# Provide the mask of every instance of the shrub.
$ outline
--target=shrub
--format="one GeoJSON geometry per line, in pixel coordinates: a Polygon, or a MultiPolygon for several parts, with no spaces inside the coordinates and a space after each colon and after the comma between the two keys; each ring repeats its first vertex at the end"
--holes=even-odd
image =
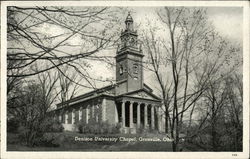
{"type": "Polygon", "coordinates": [[[36,145],[37,141],[38,143],[41,138],[43,134],[40,130],[39,132],[36,128],[21,125],[20,127],[19,125],[18,132],[19,132],[18,136],[20,140],[21,141],[26,142],[24,143],[28,146],[32,146],[36,145]]]}
{"type": "Polygon", "coordinates": [[[83,121],[80,121],[76,124],[78,129],[79,133],[83,133],[85,124],[84,125],[83,121]]]}
{"type": "Polygon", "coordinates": [[[43,120],[43,121],[40,125],[40,130],[46,132],[62,132],[64,129],[62,125],[58,120],[54,120],[50,118],[47,118],[43,120]]]}
{"type": "Polygon", "coordinates": [[[112,128],[112,132],[115,134],[120,133],[121,124],[119,123],[117,124],[113,127],[112,128]]]}
{"type": "Polygon", "coordinates": [[[38,145],[42,146],[51,147],[59,147],[61,142],[61,141],[58,135],[54,133],[45,133],[38,143],[38,145]]]}
{"type": "Polygon", "coordinates": [[[141,134],[145,133],[144,125],[141,124],[139,128],[137,128],[137,133],[141,134]]]}
{"type": "Polygon", "coordinates": [[[12,118],[8,120],[7,121],[7,132],[11,132],[16,133],[18,129],[19,125],[19,121],[13,118],[12,118]]]}
{"type": "Polygon", "coordinates": [[[53,139],[49,138],[48,137],[44,138],[44,134],[47,132],[61,132],[63,131],[63,127],[61,123],[59,121],[55,121],[48,117],[46,118],[39,122],[37,119],[37,121],[29,122],[28,121],[26,125],[20,125],[18,129],[18,135],[21,141],[26,142],[24,143],[28,146],[40,145],[44,145],[44,144],[48,146],[50,143],[51,145],[52,146],[56,146],[52,143],[53,139]]]}
{"type": "Polygon", "coordinates": [[[82,121],[78,122],[77,125],[77,126],[79,133],[83,133],[85,134],[89,133],[96,134],[107,134],[107,133],[111,134],[115,134],[120,132],[120,126],[121,128],[120,124],[114,125],[116,124],[110,124],[107,122],[99,122],[99,123],[93,120],[89,120],[88,124],[87,124],[82,121]]]}
{"type": "Polygon", "coordinates": [[[27,139],[29,131],[26,127],[21,125],[21,126],[18,127],[18,138],[22,141],[27,143],[28,139],[27,139]]]}

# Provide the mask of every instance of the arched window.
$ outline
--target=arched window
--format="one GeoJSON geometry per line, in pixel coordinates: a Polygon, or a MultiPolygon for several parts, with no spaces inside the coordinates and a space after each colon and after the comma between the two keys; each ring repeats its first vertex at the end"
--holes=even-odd
{"type": "Polygon", "coordinates": [[[123,67],[124,66],[120,65],[120,69],[119,70],[121,76],[123,73],[123,67]]]}
{"type": "Polygon", "coordinates": [[[134,74],[138,74],[138,64],[134,64],[133,67],[133,72],[134,74]]]}

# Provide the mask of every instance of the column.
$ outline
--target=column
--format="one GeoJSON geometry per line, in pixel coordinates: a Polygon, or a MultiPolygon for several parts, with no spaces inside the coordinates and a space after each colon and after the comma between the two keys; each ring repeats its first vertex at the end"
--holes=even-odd
{"type": "Polygon", "coordinates": [[[155,106],[151,105],[151,128],[154,129],[155,129],[155,120],[154,111],[154,107],[155,106]]]}
{"type": "Polygon", "coordinates": [[[124,129],[125,125],[125,102],[122,102],[122,126],[124,129]]]}
{"type": "Polygon", "coordinates": [[[94,116],[95,121],[98,122],[99,120],[99,108],[98,104],[94,106],[95,111],[94,116]]]}
{"type": "Polygon", "coordinates": [[[83,109],[84,108],[80,107],[79,112],[79,119],[80,123],[82,119],[82,113],[83,109]]]}
{"type": "Polygon", "coordinates": [[[133,128],[133,103],[135,102],[130,101],[130,106],[129,111],[130,109],[130,116],[129,114],[130,120],[130,128],[133,128]]]}
{"type": "Polygon", "coordinates": [[[92,113],[91,111],[92,115],[92,117],[91,115],[92,119],[95,119],[95,105],[92,105],[91,107],[92,109],[92,113]]]}
{"type": "Polygon", "coordinates": [[[59,115],[59,122],[62,123],[62,112],[60,110],[59,115]]]}
{"type": "Polygon", "coordinates": [[[144,109],[144,127],[146,130],[148,123],[148,119],[147,108],[147,104],[145,104],[144,109]]]}
{"type": "Polygon", "coordinates": [[[73,109],[72,112],[72,124],[75,124],[75,109],[73,109]]]}
{"type": "Polygon", "coordinates": [[[102,108],[101,106],[102,110],[102,121],[106,121],[106,98],[103,98],[102,103],[102,108]]]}
{"type": "Polygon", "coordinates": [[[117,106],[116,103],[114,108],[115,110],[115,123],[118,123],[119,122],[119,118],[118,113],[117,106]]]}
{"type": "Polygon", "coordinates": [[[85,114],[86,118],[86,124],[88,124],[89,116],[89,104],[86,109],[86,116],[85,114]]]}
{"type": "Polygon", "coordinates": [[[161,129],[161,125],[162,121],[161,123],[162,119],[161,121],[161,115],[160,108],[161,107],[157,106],[157,110],[158,124],[158,130],[160,133],[161,129]]]}
{"type": "Polygon", "coordinates": [[[68,124],[68,111],[66,111],[65,114],[65,124],[68,124]]]}
{"type": "Polygon", "coordinates": [[[137,128],[140,128],[140,120],[141,122],[140,118],[141,120],[140,113],[140,104],[142,103],[138,103],[137,110],[137,128]]]}

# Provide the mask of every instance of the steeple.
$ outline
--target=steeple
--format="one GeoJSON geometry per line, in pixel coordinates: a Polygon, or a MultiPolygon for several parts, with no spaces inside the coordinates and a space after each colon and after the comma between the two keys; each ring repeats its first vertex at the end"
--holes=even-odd
{"type": "Polygon", "coordinates": [[[142,60],[143,56],[142,51],[138,43],[138,36],[136,30],[134,30],[133,23],[133,19],[130,13],[128,13],[128,14],[125,21],[125,30],[121,32],[121,36],[120,37],[121,41],[121,45],[119,46],[117,50],[116,61],[116,79],[118,83],[119,81],[119,87],[116,88],[116,93],[117,95],[141,89],[143,88],[143,77],[142,60]]]}
{"type": "Polygon", "coordinates": [[[126,18],[125,23],[125,31],[124,29],[121,33],[120,40],[121,38],[121,45],[119,46],[117,54],[119,54],[125,50],[127,49],[131,49],[135,50],[135,52],[139,54],[141,53],[140,46],[138,45],[137,32],[134,28],[133,19],[130,13],[131,12],[129,12],[126,18]]]}
{"type": "Polygon", "coordinates": [[[126,26],[126,30],[124,31],[134,31],[133,28],[133,19],[130,13],[131,12],[129,12],[127,17],[125,21],[126,26]]]}

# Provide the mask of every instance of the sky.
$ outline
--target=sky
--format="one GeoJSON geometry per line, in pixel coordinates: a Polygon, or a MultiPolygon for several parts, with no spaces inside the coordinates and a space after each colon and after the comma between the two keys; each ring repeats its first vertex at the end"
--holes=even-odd
{"type": "MultiPolygon", "coordinates": [[[[208,19],[219,33],[219,34],[233,43],[236,43],[242,45],[243,29],[243,9],[239,7],[207,7],[207,13],[208,19]]],[[[158,17],[155,11],[156,7],[130,7],[126,10],[130,11],[132,16],[139,35],[140,35],[142,30],[148,25],[148,20],[152,24],[159,26],[161,25],[157,17],[158,17]]],[[[91,66],[89,73],[94,78],[103,78],[101,79],[111,78],[115,79],[115,68],[108,68],[106,63],[101,62],[97,61],[88,61],[91,66]]],[[[46,25],[41,28],[40,32],[45,32],[48,34],[59,34],[64,31],[57,27],[47,26],[46,25]]],[[[143,81],[152,87],[154,88],[158,87],[154,85],[154,75],[150,72],[144,70],[144,77],[145,81],[143,81]]],[[[77,36],[69,40],[70,44],[81,44],[81,38],[77,36]]],[[[111,50],[110,52],[106,52],[105,55],[114,56],[116,54],[115,50],[111,50]]],[[[96,87],[101,87],[110,83],[98,83],[96,87]]],[[[86,92],[90,90],[85,89],[78,92],[81,94],[86,92]]],[[[125,16],[120,18],[125,20],[127,15],[123,15],[125,16]]],[[[126,26],[121,26],[122,28],[126,26]]],[[[100,53],[103,55],[103,52],[100,53]]]]}
{"type": "MultiPolygon", "coordinates": [[[[208,7],[207,10],[208,19],[219,33],[219,34],[233,43],[237,43],[242,44],[243,28],[243,21],[242,8],[238,7],[208,7]]],[[[149,19],[151,23],[155,23],[156,25],[160,22],[157,21],[157,16],[155,12],[154,11],[155,8],[151,8],[133,7],[134,8],[129,8],[127,9],[131,11],[132,16],[134,20],[135,26],[139,26],[139,28],[143,28],[143,26],[147,25],[147,23],[148,19],[149,19]]],[[[100,63],[96,65],[94,63],[92,72],[98,72],[98,75],[101,76],[110,78],[114,77],[115,69],[105,69],[102,67],[100,67],[100,63]]],[[[144,82],[154,88],[158,88],[154,84],[155,79],[153,73],[145,70],[144,71],[144,82]]],[[[140,34],[141,30],[138,30],[138,34],[140,34]]],[[[126,16],[124,16],[125,20],[126,16]]]]}
{"type": "MultiPolygon", "coordinates": [[[[215,28],[221,35],[226,37],[231,40],[238,41],[242,41],[242,37],[243,29],[242,31],[243,19],[243,8],[239,7],[207,7],[207,14],[209,19],[207,20],[211,21],[215,28]]],[[[142,24],[146,23],[147,18],[154,22],[156,22],[157,16],[154,12],[154,8],[146,8],[138,7],[136,8],[132,8],[133,16],[135,23],[142,24]]]]}
{"type": "MultiPolygon", "coordinates": [[[[221,36],[226,39],[232,43],[238,44],[242,47],[243,31],[243,9],[240,7],[206,7],[207,11],[208,21],[211,22],[214,27],[216,31],[218,31],[221,36]]],[[[145,24],[148,18],[151,21],[149,22],[161,25],[156,19],[157,19],[157,15],[151,10],[155,8],[133,8],[134,13],[133,18],[134,16],[134,21],[139,24],[145,24]]],[[[146,83],[156,90],[159,87],[154,84],[155,78],[153,73],[148,71],[144,71],[144,75],[145,83],[146,83]]]]}
{"type": "Polygon", "coordinates": [[[240,7],[215,7],[211,8],[208,8],[208,15],[210,20],[211,20],[217,31],[221,33],[221,35],[222,35],[233,41],[242,43],[243,33],[243,9],[240,7]]]}

